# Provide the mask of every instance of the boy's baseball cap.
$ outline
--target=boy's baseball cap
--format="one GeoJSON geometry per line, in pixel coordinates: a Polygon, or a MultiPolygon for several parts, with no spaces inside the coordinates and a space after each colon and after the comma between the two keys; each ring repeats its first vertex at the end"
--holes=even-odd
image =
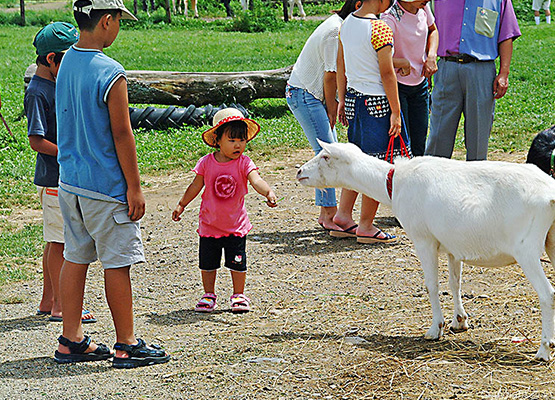
{"type": "Polygon", "coordinates": [[[89,15],[91,10],[109,10],[113,9],[120,10],[122,13],[121,19],[128,19],[136,21],[138,20],[125,6],[122,0],[90,0],[88,5],[78,7],[75,5],[76,1],[75,1],[73,6],[73,10],[79,12],[89,15]]]}
{"type": "Polygon", "coordinates": [[[42,28],[36,35],[32,44],[35,46],[37,55],[44,56],[52,52],[56,53],[68,50],[72,45],[78,41],[79,37],[79,32],[72,24],[65,22],[54,22],[42,28]]]}

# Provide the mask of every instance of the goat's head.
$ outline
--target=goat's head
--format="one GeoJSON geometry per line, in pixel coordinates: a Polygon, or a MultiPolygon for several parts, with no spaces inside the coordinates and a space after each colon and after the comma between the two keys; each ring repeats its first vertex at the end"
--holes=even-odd
{"type": "Polygon", "coordinates": [[[317,140],[322,148],[321,152],[298,169],[297,178],[300,183],[307,186],[322,188],[333,187],[342,187],[345,181],[344,175],[351,162],[362,154],[361,150],[355,145],[348,143],[327,143],[317,140]]]}

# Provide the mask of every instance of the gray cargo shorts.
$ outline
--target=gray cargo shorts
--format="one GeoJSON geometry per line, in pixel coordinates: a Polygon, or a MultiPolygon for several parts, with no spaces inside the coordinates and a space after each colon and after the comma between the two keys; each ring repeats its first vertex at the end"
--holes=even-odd
{"type": "Polygon", "coordinates": [[[139,222],[131,220],[128,216],[128,204],[98,200],[75,195],[59,189],[59,201],[64,221],[64,237],[65,241],[64,256],[66,260],[78,264],[89,264],[99,259],[104,269],[119,268],[145,261],[139,222]]]}

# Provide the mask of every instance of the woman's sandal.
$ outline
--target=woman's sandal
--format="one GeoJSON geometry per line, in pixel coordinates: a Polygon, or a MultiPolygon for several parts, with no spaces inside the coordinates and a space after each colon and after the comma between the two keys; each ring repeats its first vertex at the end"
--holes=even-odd
{"type": "Polygon", "coordinates": [[[384,232],[378,229],[378,231],[372,236],[357,236],[357,243],[365,244],[380,243],[393,243],[398,241],[398,238],[394,235],[384,232]],[[383,235],[383,238],[378,236],[383,235]]]}
{"type": "Polygon", "coordinates": [[[230,297],[231,306],[231,311],[234,313],[240,313],[249,312],[251,308],[250,307],[250,299],[243,294],[235,294],[230,297]]]}
{"type": "Polygon", "coordinates": [[[194,311],[197,312],[201,312],[208,313],[214,311],[216,307],[216,301],[217,297],[216,294],[212,293],[205,293],[199,301],[195,307],[194,311]]]}
{"type": "Polygon", "coordinates": [[[85,336],[81,342],[73,342],[62,336],[57,339],[60,344],[69,348],[71,354],[60,353],[57,349],[55,352],[55,361],[58,363],[70,363],[106,360],[113,357],[113,354],[106,345],[99,343],[97,344],[98,348],[91,352],[86,352],[91,344],[91,339],[89,336],[85,336]]]}
{"type": "Polygon", "coordinates": [[[123,368],[127,369],[156,364],[165,363],[169,361],[170,357],[159,345],[153,345],[147,346],[143,339],[137,339],[138,343],[135,345],[130,345],[122,343],[117,343],[114,345],[114,349],[124,351],[129,355],[126,358],[114,356],[112,366],[115,368],[123,368]]]}

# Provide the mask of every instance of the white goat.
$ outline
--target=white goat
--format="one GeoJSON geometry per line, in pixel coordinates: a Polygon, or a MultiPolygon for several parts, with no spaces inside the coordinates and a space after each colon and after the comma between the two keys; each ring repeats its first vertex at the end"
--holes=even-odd
{"type": "Polygon", "coordinates": [[[505,266],[518,262],[539,296],[542,318],[542,334],[540,347],[534,358],[549,361],[551,348],[554,344],[554,290],[545,275],[540,262],[544,248],[551,261],[555,263],[555,181],[533,165],[486,161],[467,162],[433,157],[421,157],[396,160],[392,173],[392,164],[364,154],[353,144],[328,144],[320,142],[323,150],[298,170],[297,178],[302,185],[321,188],[338,187],[355,190],[390,206],[414,245],[422,266],[433,313],[432,325],[425,335],[425,339],[438,339],[442,336],[445,325],[438,294],[438,252],[446,253],[448,257],[450,286],[454,301],[454,315],[451,326],[454,331],[468,330],[467,315],[463,307],[460,290],[462,262],[483,267],[505,266]],[[392,189],[392,193],[388,193],[388,184],[392,189]]]}

